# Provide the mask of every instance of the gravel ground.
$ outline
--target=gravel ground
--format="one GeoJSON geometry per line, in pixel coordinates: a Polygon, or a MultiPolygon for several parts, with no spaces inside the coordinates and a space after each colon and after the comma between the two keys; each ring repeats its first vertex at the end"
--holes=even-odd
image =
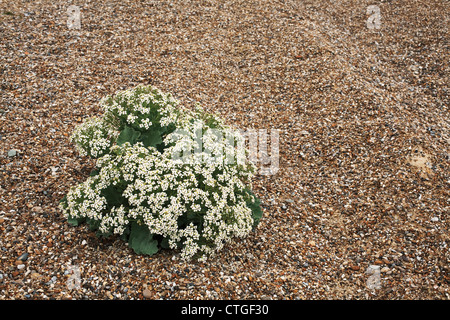
{"type": "Polygon", "coordinates": [[[0,1],[0,299],[371,299],[450,299],[449,247],[450,167],[449,94],[449,2],[444,0],[410,1],[240,0],[106,1],[0,1]],[[263,202],[264,215],[259,226],[248,238],[232,241],[215,259],[202,263],[182,263],[175,251],[163,251],[152,257],[138,256],[119,239],[100,240],[84,226],[69,227],[57,205],[70,186],[85,180],[94,163],[78,155],[68,136],[85,118],[100,113],[99,102],[103,96],[140,84],[151,84],[173,95],[188,107],[199,101],[207,111],[220,115],[236,128],[280,130],[279,169],[275,175],[257,175],[252,188],[263,202]],[[78,5],[81,12],[81,29],[68,29],[68,5],[78,5]],[[379,28],[369,28],[367,6],[375,4],[380,10],[379,28]],[[371,287],[372,275],[366,271],[373,265],[380,267],[380,282],[371,287]],[[74,281],[78,271],[81,283],[74,281]]]}

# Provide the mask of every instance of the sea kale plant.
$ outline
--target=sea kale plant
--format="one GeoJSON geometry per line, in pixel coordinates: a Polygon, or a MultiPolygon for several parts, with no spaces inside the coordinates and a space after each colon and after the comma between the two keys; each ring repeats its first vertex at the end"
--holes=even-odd
{"type": "Polygon", "coordinates": [[[139,86],[105,98],[101,102],[103,116],[90,118],[76,128],[71,137],[80,154],[95,159],[95,167],[86,181],[71,188],[61,202],[61,207],[70,224],[76,226],[84,222],[101,237],[119,235],[138,254],[154,254],[162,248],[180,249],[182,258],[186,260],[195,259],[202,261],[215,254],[234,237],[246,237],[257,225],[262,215],[259,199],[251,191],[251,180],[257,168],[247,159],[244,138],[239,130],[234,130],[227,126],[216,116],[207,113],[197,104],[193,110],[182,107],[170,94],[166,94],[151,86],[139,86]]]}

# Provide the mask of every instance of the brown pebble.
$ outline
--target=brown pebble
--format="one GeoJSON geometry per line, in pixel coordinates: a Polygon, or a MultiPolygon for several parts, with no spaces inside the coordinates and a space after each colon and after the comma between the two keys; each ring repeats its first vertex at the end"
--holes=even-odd
{"type": "Polygon", "coordinates": [[[378,259],[378,261],[377,259],[374,263],[375,265],[379,265],[383,264],[383,261],[378,259]]]}
{"type": "Polygon", "coordinates": [[[360,267],[356,265],[352,265],[351,267],[350,265],[350,269],[351,269],[355,271],[361,270],[360,269],[360,267]]]}
{"type": "Polygon", "coordinates": [[[152,296],[152,292],[150,290],[146,289],[144,289],[143,294],[144,298],[151,298],[152,296]]]}
{"type": "Polygon", "coordinates": [[[38,273],[36,272],[32,272],[34,273],[31,273],[30,277],[33,279],[37,279],[41,277],[42,276],[38,273]]]}

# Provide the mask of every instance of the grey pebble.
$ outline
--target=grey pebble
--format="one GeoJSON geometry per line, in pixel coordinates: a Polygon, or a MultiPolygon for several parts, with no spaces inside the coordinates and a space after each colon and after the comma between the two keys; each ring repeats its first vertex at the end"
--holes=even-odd
{"type": "Polygon", "coordinates": [[[25,261],[28,259],[29,254],[27,252],[23,254],[18,258],[18,260],[25,261]]]}
{"type": "Polygon", "coordinates": [[[16,150],[12,149],[13,150],[9,150],[8,153],[8,157],[12,157],[16,156],[17,152],[16,150]]]}

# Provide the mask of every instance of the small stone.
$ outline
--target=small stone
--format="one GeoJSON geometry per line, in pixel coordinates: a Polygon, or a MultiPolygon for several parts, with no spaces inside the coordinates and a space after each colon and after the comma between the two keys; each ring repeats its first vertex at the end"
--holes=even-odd
{"type": "Polygon", "coordinates": [[[86,245],[87,243],[86,239],[85,241],[84,239],[81,243],[82,245],[86,245]]]}
{"type": "Polygon", "coordinates": [[[385,273],[389,271],[390,269],[388,267],[384,267],[382,268],[381,268],[380,272],[385,273]]]}
{"type": "Polygon", "coordinates": [[[45,284],[50,285],[56,282],[57,281],[57,277],[55,276],[54,276],[45,284]]]}
{"type": "Polygon", "coordinates": [[[377,259],[374,263],[375,265],[379,265],[383,264],[383,261],[378,259],[378,261],[377,259]]]}
{"type": "Polygon", "coordinates": [[[19,264],[18,266],[17,264],[17,269],[20,270],[24,268],[25,268],[25,264],[19,264]]]}
{"type": "Polygon", "coordinates": [[[13,157],[17,155],[17,151],[13,149],[12,149],[8,151],[8,157],[13,157]]]}
{"type": "Polygon", "coordinates": [[[146,289],[144,289],[143,294],[144,298],[151,298],[152,296],[152,292],[150,290],[146,289]]]}
{"type": "Polygon", "coordinates": [[[360,270],[360,267],[356,265],[352,265],[351,264],[350,269],[356,271],[360,270]]]}
{"type": "Polygon", "coordinates": [[[17,259],[21,261],[26,261],[28,258],[29,254],[27,252],[23,254],[17,259]]]}
{"type": "Polygon", "coordinates": [[[432,222],[436,222],[440,220],[439,219],[438,217],[432,217],[431,220],[432,222]]]}
{"type": "Polygon", "coordinates": [[[32,212],[34,212],[39,213],[43,211],[43,209],[41,207],[37,206],[36,206],[32,208],[32,212]]]}
{"type": "Polygon", "coordinates": [[[30,277],[33,279],[37,279],[41,277],[42,276],[38,273],[36,272],[32,272],[34,273],[31,273],[30,277]]]}
{"type": "Polygon", "coordinates": [[[315,241],[310,241],[307,243],[311,246],[315,246],[316,245],[315,241]]]}

